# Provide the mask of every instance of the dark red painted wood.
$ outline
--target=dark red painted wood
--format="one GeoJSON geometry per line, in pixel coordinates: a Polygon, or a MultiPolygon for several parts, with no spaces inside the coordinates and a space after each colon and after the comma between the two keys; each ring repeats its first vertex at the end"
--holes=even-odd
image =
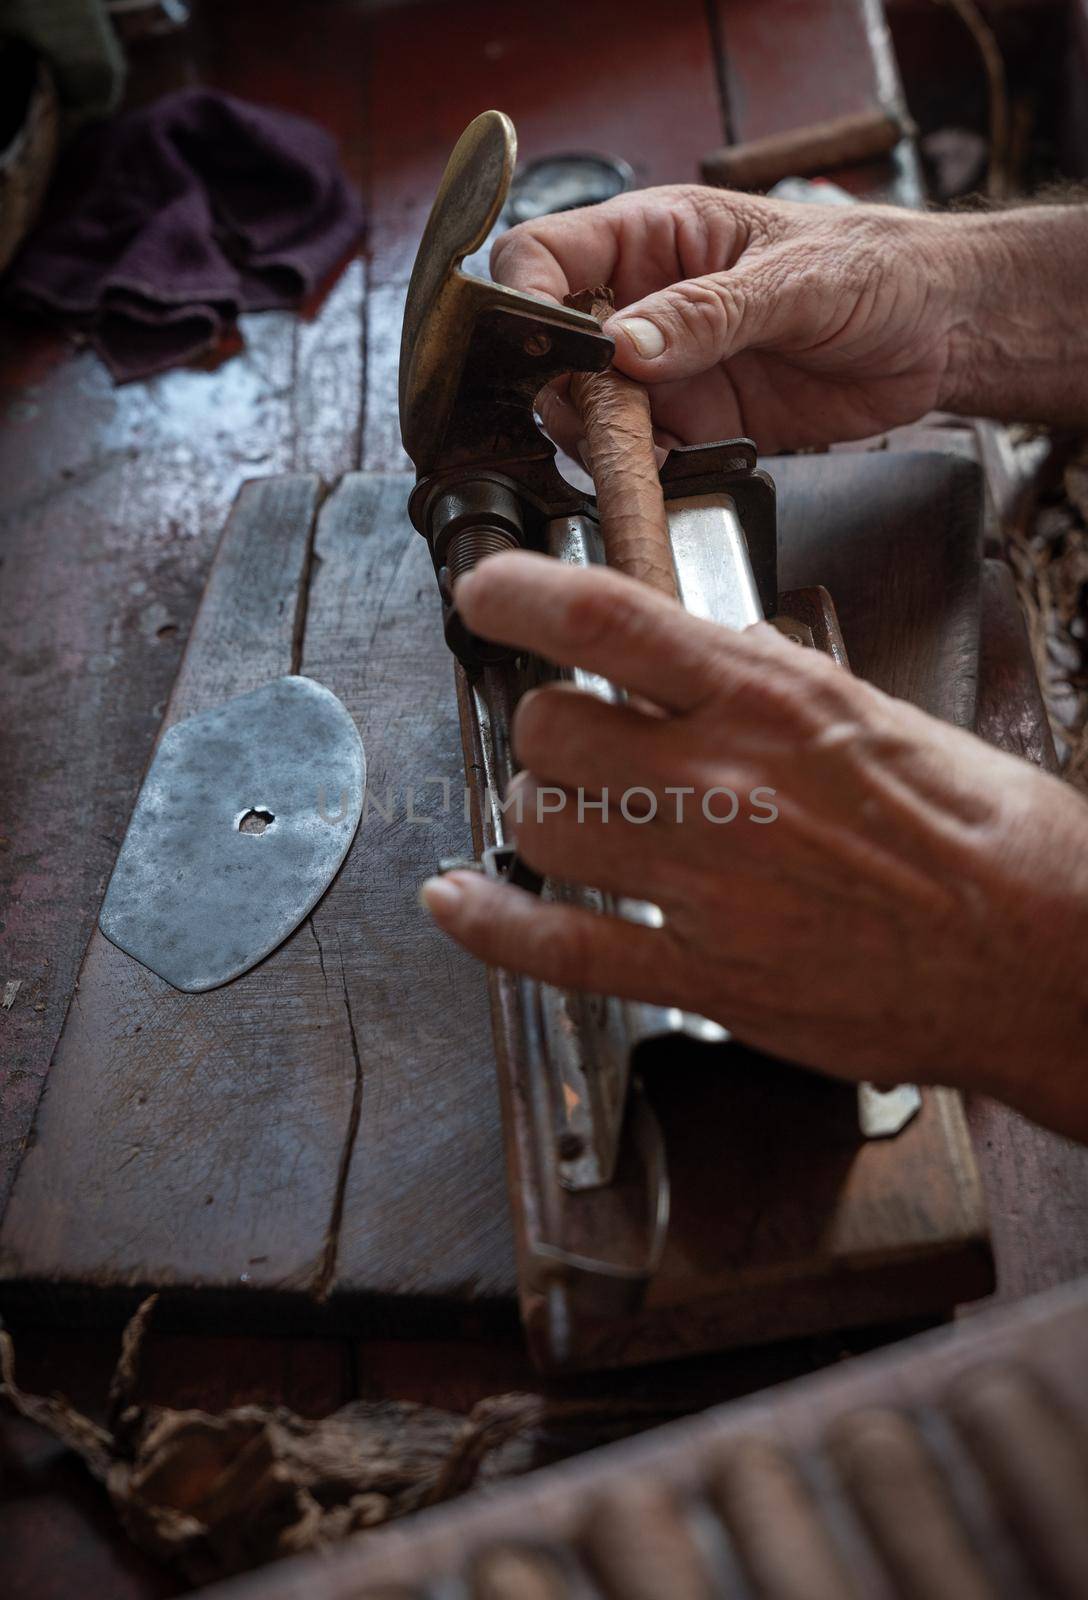
{"type": "Polygon", "coordinates": [[[396,418],[396,377],[403,296],[422,228],[451,148],[472,115],[493,106],[508,112],[517,127],[521,160],[558,152],[593,150],[621,157],[632,165],[639,185],[697,181],[699,157],[723,138],[707,11],[701,0],[681,0],[664,7],[652,0],[631,0],[619,13],[610,0],[548,6],[499,6],[487,0],[458,4],[455,24],[443,0],[382,10],[375,18],[369,57],[371,170],[370,295],[367,322],[367,403],[363,466],[376,471],[407,467],[396,418]]]}

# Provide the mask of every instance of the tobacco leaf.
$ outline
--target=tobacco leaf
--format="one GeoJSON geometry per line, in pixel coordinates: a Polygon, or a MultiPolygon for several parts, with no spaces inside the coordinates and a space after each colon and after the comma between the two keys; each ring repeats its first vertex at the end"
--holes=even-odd
{"type": "Polygon", "coordinates": [[[150,1325],[157,1296],[145,1299],[123,1333],[121,1353],[109,1390],[109,1425],[103,1428],[60,1398],[25,1393],[16,1382],[12,1337],[0,1328],[0,1393],[20,1415],[42,1426],[81,1458],[89,1472],[104,1485],[127,1534],[148,1554],[181,1571],[193,1584],[205,1584],[300,1551],[318,1549],[463,1492],[478,1482],[525,1471],[537,1464],[551,1429],[588,1430],[595,1444],[664,1420],[661,1408],[606,1401],[551,1401],[539,1395],[511,1393],[483,1400],[467,1416],[406,1401],[354,1401],[321,1420],[304,1419],[285,1407],[245,1405],[217,1414],[134,1404],[140,1353],[150,1325]]]}

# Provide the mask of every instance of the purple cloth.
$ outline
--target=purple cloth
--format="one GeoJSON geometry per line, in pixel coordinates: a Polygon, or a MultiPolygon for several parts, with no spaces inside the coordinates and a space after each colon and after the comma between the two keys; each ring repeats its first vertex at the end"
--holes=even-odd
{"type": "Polygon", "coordinates": [[[172,94],[81,135],[69,150],[54,183],[45,217],[13,263],[4,286],[8,304],[48,314],[70,331],[85,333],[120,383],[183,363],[214,346],[241,311],[296,306],[357,244],[363,226],[360,202],[343,175],[332,136],[309,120],[200,88],[172,94]]]}

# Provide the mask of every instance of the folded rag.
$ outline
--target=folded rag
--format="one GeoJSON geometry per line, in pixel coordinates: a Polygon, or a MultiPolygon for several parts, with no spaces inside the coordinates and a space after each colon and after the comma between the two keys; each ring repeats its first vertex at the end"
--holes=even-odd
{"type": "Polygon", "coordinates": [[[3,289],[9,304],[43,312],[90,339],[120,383],[185,362],[214,345],[241,311],[296,306],[355,247],[363,227],[360,202],[343,175],[331,135],[306,119],[199,88],[177,92],[80,135],[63,158],[43,220],[11,266],[3,289]]]}

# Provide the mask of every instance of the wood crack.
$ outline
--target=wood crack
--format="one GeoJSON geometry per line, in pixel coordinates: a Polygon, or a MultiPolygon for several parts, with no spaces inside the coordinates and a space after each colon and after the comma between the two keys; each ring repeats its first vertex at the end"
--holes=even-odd
{"type": "Polygon", "coordinates": [[[306,628],[314,569],[320,559],[316,550],[320,513],[330,491],[323,479],[318,478],[306,545],[297,589],[295,613],[292,632],[290,673],[295,676],[301,673],[306,628]]]}
{"type": "Polygon", "coordinates": [[[324,958],[322,945],[317,933],[313,915],[311,914],[307,919],[308,925],[317,948],[321,973],[323,980],[326,999],[328,995],[328,978],[324,958]]]}
{"type": "Polygon", "coordinates": [[[334,1275],[342,1226],[347,1184],[361,1117],[363,1086],[363,1069],[344,966],[342,948],[338,938],[341,983],[354,1067],[354,1077],[352,1099],[345,1139],[341,1152],[331,1214],[326,1233],[315,1289],[315,1296],[319,1302],[327,1299],[334,1275]]]}

